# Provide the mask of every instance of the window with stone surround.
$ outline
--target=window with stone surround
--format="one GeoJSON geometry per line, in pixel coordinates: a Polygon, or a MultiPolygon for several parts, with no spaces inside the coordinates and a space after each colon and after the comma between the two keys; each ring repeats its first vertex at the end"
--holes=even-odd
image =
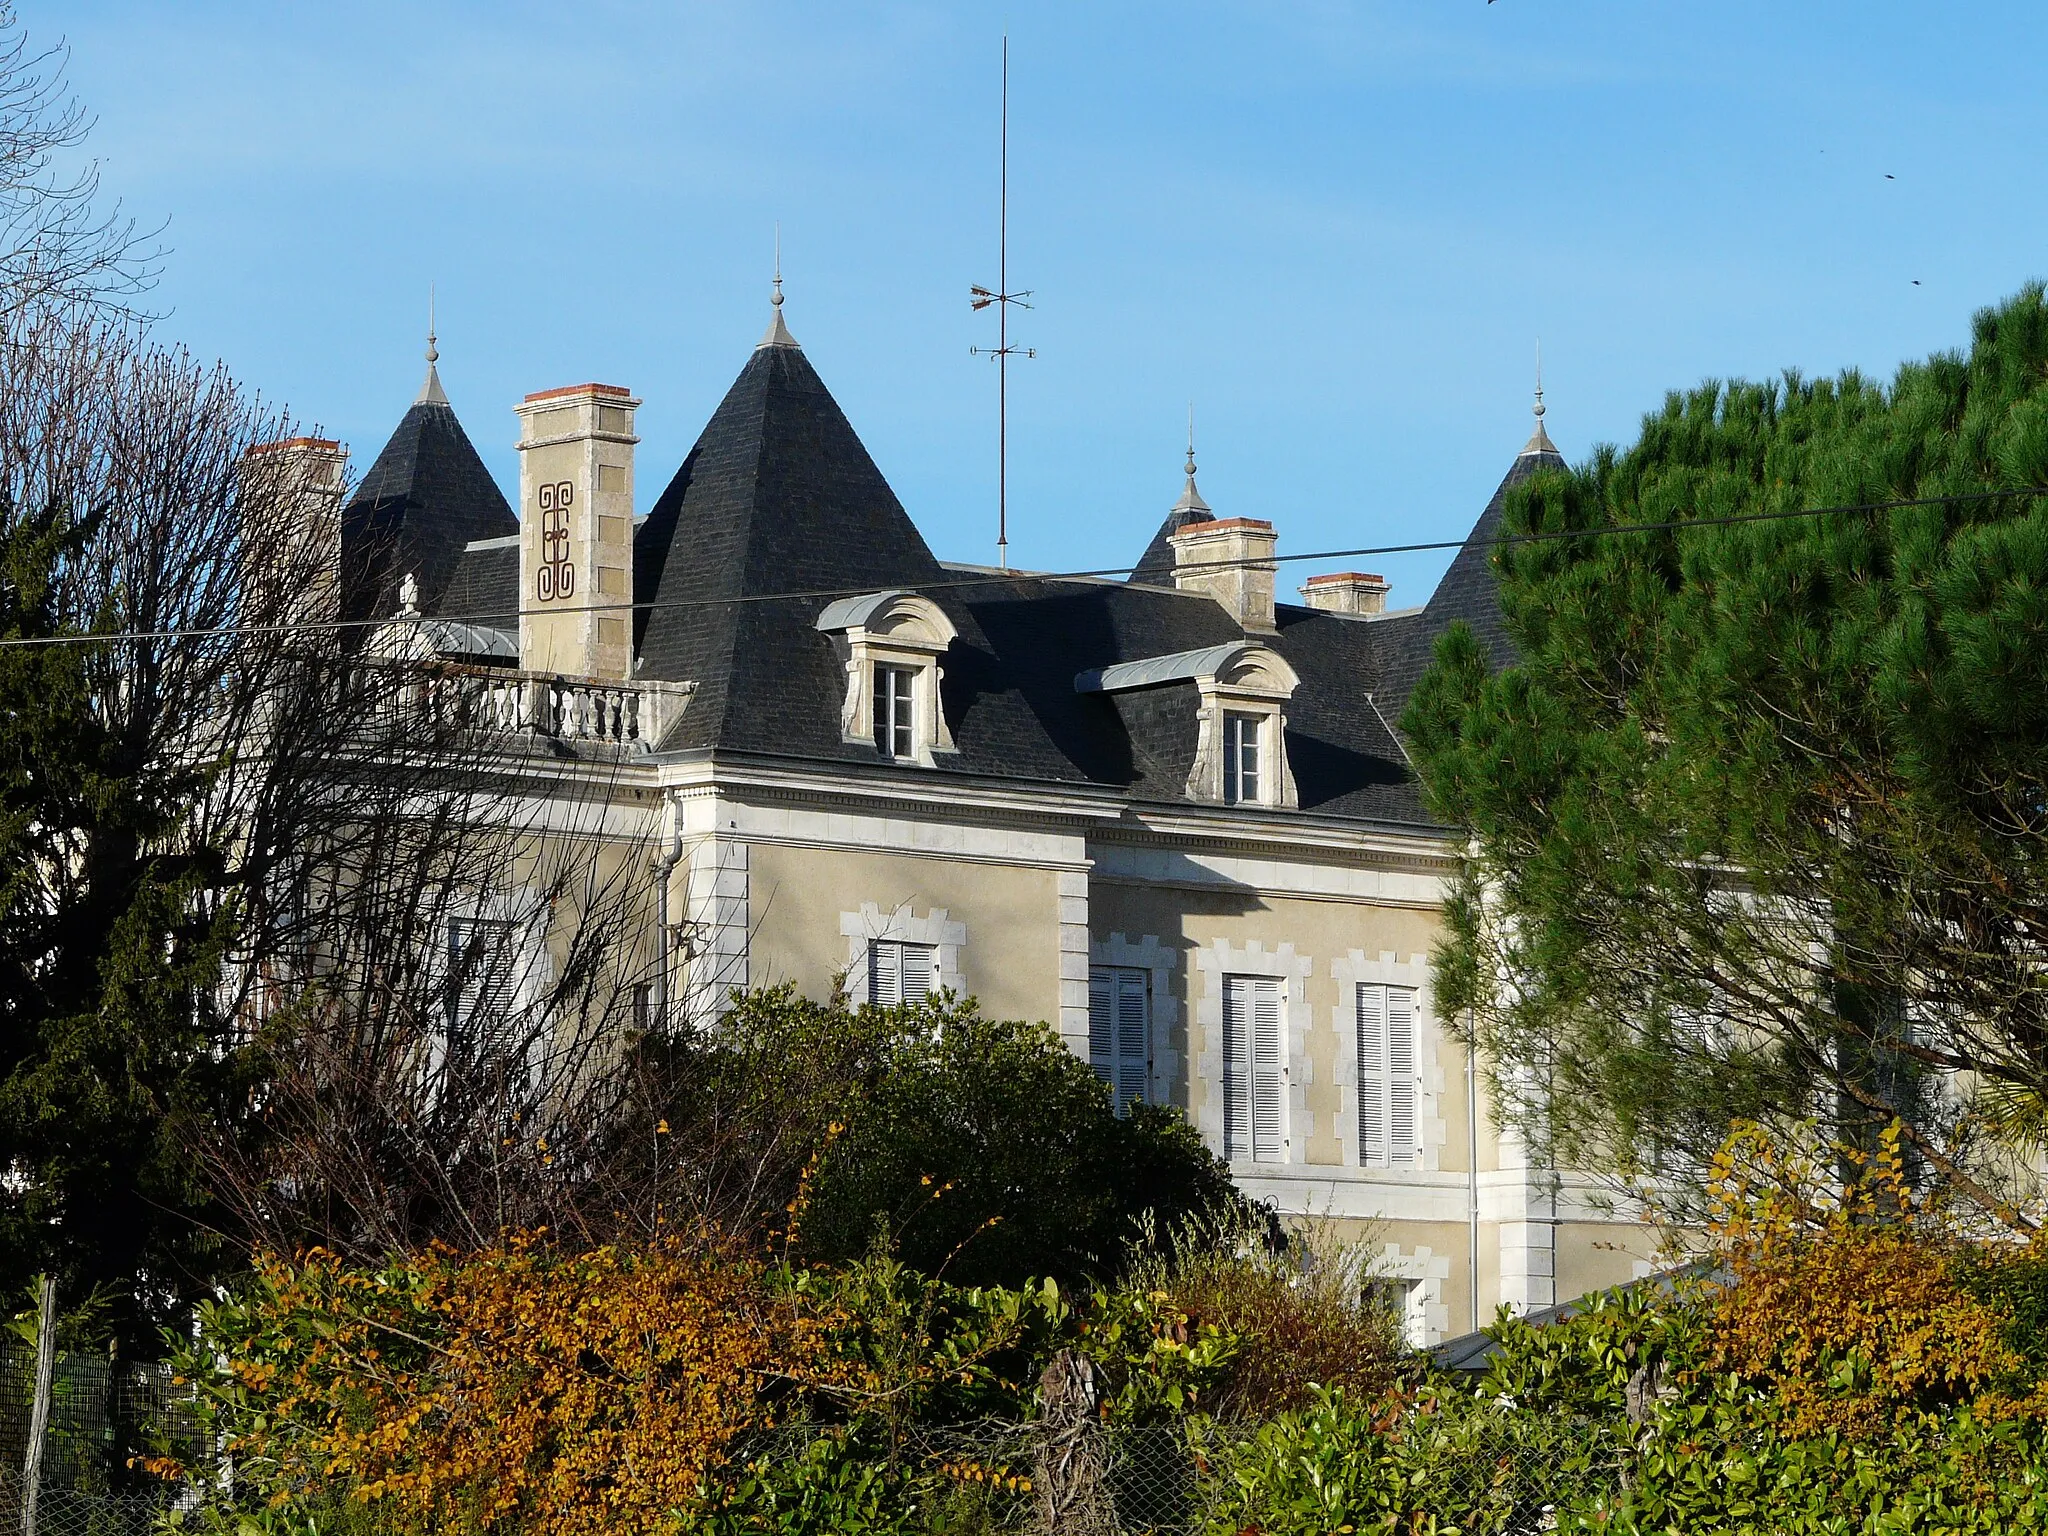
{"type": "Polygon", "coordinates": [[[1099,1077],[1111,1087],[1118,1115],[1125,1115],[1132,1103],[1145,1101],[1151,1066],[1150,1053],[1151,1024],[1150,975],[1146,969],[1128,966],[1098,966],[1090,969],[1090,1063],[1099,1077]]]}
{"type": "Polygon", "coordinates": [[[1412,987],[1361,982],[1355,988],[1355,1016],[1357,1036],[1359,1161],[1362,1167],[1414,1168],[1418,1161],[1418,1110],[1421,1088],[1416,990],[1412,987]]]}
{"type": "Polygon", "coordinates": [[[1187,797],[1202,803],[1289,807],[1298,805],[1298,793],[1286,756],[1285,705],[1299,684],[1298,674],[1276,649],[1251,639],[1094,668],[1076,675],[1076,692],[1122,694],[1193,683],[1198,738],[1186,782],[1187,797]]]}
{"type": "Polygon", "coordinates": [[[1231,975],[1224,978],[1223,1009],[1223,1083],[1225,1156],[1230,1161],[1285,1163],[1286,1056],[1284,1034],[1285,981],[1278,977],[1231,975]]]}
{"type": "Polygon", "coordinates": [[[957,636],[957,629],[936,602],[915,593],[886,591],[831,602],[816,621],[816,629],[840,637],[847,682],[841,721],[843,740],[871,745],[885,761],[930,765],[934,754],[956,751],[944,714],[939,659],[957,636]]]}

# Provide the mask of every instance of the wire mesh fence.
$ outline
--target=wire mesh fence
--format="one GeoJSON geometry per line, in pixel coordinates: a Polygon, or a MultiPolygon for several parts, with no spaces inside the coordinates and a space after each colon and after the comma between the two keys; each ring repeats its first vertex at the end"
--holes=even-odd
{"type": "MultiPolygon", "coordinates": [[[[1342,1499],[1341,1507],[1391,1517],[1391,1529],[1418,1528],[1425,1517],[1473,1536],[1531,1536],[1550,1528],[1556,1508],[1615,1494],[1625,1482],[1629,1453],[1627,1426],[1533,1414],[1467,1396],[1396,1408],[1367,1435],[1326,1434],[1308,1423],[1226,1424],[1197,1418],[1142,1427],[1032,1421],[787,1426],[743,1435],[733,1446],[704,1512],[711,1529],[834,1530],[850,1488],[867,1504],[868,1528],[898,1528],[946,1536],[1226,1536],[1259,1526],[1274,1503],[1342,1499]]],[[[134,1463],[142,1456],[166,1448],[188,1467],[209,1465],[192,1402],[165,1367],[59,1353],[32,1536],[144,1536],[197,1491],[164,1485],[134,1463]]],[[[34,1388],[34,1355],[10,1340],[0,1344],[0,1536],[23,1530],[23,1467],[34,1388]]],[[[238,1490],[207,1477],[206,1497],[234,1503],[238,1490]]]]}
{"type": "Polygon", "coordinates": [[[792,1427],[750,1437],[735,1447],[724,1496],[738,1526],[803,1504],[802,1490],[844,1485],[848,1467],[881,1468],[876,1503],[894,1505],[931,1536],[1228,1536],[1260,1525],[1272,1500],[1330,1500],[1332,1506],[1393,1516],[1389,1529],[1423,1528],[1422,1516],[1474,1536],[1531,1536],[1551,1528],[1556,1508],[1616,1494],[1624,1481],[1629,1447],[1624,1428],[1517,1412],[1469,1401],[1450,1413],[1416,1411],[1373,1449],[1319,1443],[1300,1428],[1190,1421],[1136,1428],[1094,1425],[1066,1433],[1038,1421],[907,1427],[886,1441],[836,1428],[792,1427]]]}
{"type": "MultiPolygon", "coordinates": [[[[138,1459],[160,1446],[200,1462],[200,1430],[189,1395],[172,1381],[169,1367],[156,1363],[119,1362],[102,1356],[60,1350],[56,1357],[37,1494],[35,1536],[127,1536],[148,1531],[174,1492],[138,1465],[138,1459]]],[[[0,1339],[0,1532],[22,1532],[26,1493],[24,1471],[35,1391],[35,1352],[11,1338],[0,1339]]]]}
{"type": "MultiPolygon", "coordinates": [[[[51,1485],[46,1479],[38,1492],[34,1536],[148,1536],[171,1503],[167,1488],[134,1488],[123,1491],[88,1491],[51,1485]]],[[[18,1471],[0,1472],[0,1518],[10,1536],[23,1530],[24,1485],[18,1471]]]]}

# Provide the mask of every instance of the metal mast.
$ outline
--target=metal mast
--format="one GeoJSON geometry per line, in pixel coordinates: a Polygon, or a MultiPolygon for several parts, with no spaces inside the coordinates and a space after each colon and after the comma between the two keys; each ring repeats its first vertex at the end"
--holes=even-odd
{"type": "Polygon", "coordinates": [[[970,348],[970,354],[991,356],[997,364],[999,379],[999,493],[997,554],[1000,568],[1007,569],[1007,363],[1012,354],[1035,358],[1035,349],[1011,346],[1007,336],[1008,308],[1014,304],[1027,309],[1031,290],[1012,292],[1007,287],[1007,138],[1008,54],[1006,33],[1002,43],[1001,110],[999,188],[999,281],[994,291],[980,284],[970,286],[970,305],[976,312],[995,305],[999,312],[999,343],[997,349],[970,348]]]}

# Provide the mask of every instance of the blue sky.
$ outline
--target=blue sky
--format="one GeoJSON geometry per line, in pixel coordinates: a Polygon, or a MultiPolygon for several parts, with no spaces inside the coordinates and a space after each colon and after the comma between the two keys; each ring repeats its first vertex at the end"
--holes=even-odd
{"type": "MultiPolygon", "coordinates": [[[[2048,65],[2038,4],[1408,0],[1404,3],[689,4],[20,0],[33,35],[67,37],[108,187],[143,219],[170,219],[162,330],[350,443],[361,473],[418,388],[428,283],[439,284],[443,380],[500,483],[515,487],[513,402],[527,391],[595,378],[641,394],[641,510],[657,494],[764,328],[774,222],[782,221],[789,323],[941,558],[993,558],[995,379],[966,349],[994,334],[965,304],[968,284],[994,281],[997,49],[1006,25],[1012,52],[1012,282],[1037,296],[1016,329],[1040,353],[1011,374],[1012,563],[1047,570],[1130,563],[1175,497],[1187,401],[1196,402],[1202,487],[1220,514],[1271,518],[1285,552],[1449,538],[1464,533],[1528,432],[1532,353],[1541,337],[1551,432],[1569,457],[1630,437],[1667,390],[1711,377],[1868,369],[1964,343],[1971,311],[2048,272],[2048,65]]],[[[1402,605],[1425,597],[1447,555],[1378,560],[1402,605]]]]}

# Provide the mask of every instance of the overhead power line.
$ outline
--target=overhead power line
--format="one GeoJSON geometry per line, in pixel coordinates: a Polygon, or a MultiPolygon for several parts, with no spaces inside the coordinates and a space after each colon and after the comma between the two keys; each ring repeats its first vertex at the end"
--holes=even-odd
{"type": "MultiPolygon", "coordinates": [[[[877,589],[865,586],[716,597],[527,608],[506,612],[302,621],[275,624],[177,628],[0,639],[0,648],[98,644],[128,641],[315,633],[378,628],[395,623],[452,623],[484,626],[516,617],[657,611],[783,602],[825,601],[867,595],[877,589]]],[[[2048,496],[2048,485],[1855,504],[1502,535],[1490,537],[1316,551],[1203,563],[1204,571],[1290,563],[1523,545],[1630,534],[1676,531],[1969,503],[2012,497],[2048,496]]],[[[1128,577],[1135,565],[1059,572],[997,571],[945,581],[908,584],[896,590],[923,594],[971,588],[1012,588],[1023,582],[1055,582],[1128,577]]]]}

